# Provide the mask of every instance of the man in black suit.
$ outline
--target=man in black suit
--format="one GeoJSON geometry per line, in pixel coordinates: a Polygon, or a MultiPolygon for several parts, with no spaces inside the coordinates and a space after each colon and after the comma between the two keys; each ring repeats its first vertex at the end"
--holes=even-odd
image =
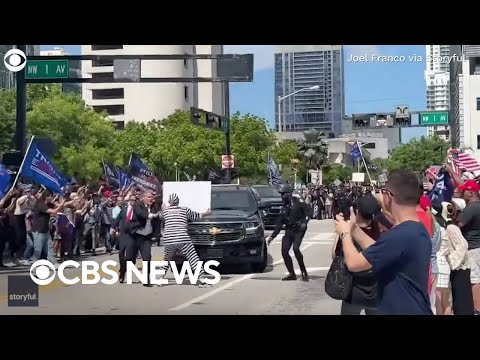
{"type": "MultiPolygon", "coordinates": [[[[127,255],[136,250],[135,241],[132,235],[135,224],[136,223],[132,222],[136,200],[136,194],[132,194],[126,199],[128,203],[124,204],[118,216],[114,220],[113,226],[118,233],[119,259],[120,266],[119,275],[120,284],[124,282],[125,275],[126,271],[127,255]]],[[[136,255],[133,260],[135,264],[136,255]]]]}

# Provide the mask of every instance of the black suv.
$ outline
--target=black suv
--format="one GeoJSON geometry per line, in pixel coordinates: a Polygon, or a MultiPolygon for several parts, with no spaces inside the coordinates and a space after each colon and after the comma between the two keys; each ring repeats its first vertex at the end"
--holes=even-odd
{"type": "Polygon", "coordinates": [[[256,185],[252,186],[254,190],[256,198],[260,208],[264,224],[267,229],[270,229],[275,227],[278,218],[283,205],[282,198],[279,192],[274,188],[267,185],[256,185]]]}
{"type": "Polygon", "coordinates": [[[233,265],[250,265],[250,269],[254,272],[263,272],[267,266],[267,258],[268,254],[264,231],[264,227],[259,208],[253,191],[249,186],[226,185],[212,185],[211,198],[211,214],[198,221],[189,223],[189,234],[202,261],[217,260],[222,264],[233,265]]]}

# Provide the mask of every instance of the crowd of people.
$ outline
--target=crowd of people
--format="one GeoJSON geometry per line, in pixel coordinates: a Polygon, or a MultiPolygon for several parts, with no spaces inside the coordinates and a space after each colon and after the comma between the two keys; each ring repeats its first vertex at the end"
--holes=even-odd
{"type": "Polygon", "coordinates": [[[333,259],[341,255],[353,279],[348,294],[342,300],[341,315],[360,314],[363,309],[366,314],[479,315],[480,305],[480,187],[476,180],[457,174],[449,164],[445,164],[438,172],[427,172],[425,187],[414,173],[407,171],[397,171],[390,174],[384,187],[377,192],[356,198],[354,202],[340,207],[335,219],[337,238],[332,250],[333,259]]]}
{"type": "MultiPolygon", "coordinates": [[[[38,260],[44,258],[55,264],[64,260],[77,258],[84,254],[95,255],[100,249],[110,253],[119,250],[118,229],[114,225],[115,220],[126,203],[134,201],[140,201],[142,189],[132,186],[127,189],[114,191],[105,184],[100,183],[96,186],[88,186],[72,185],[68,186],[63,196],[55,195],[50,191],[41,186],[25,185],[13,188],[0,200],[0,255],[7,251],[6,256],[0,258],[0,267],[9,266],[29,265],[38,260]]],[[[161,226],[159,219],[152,219],[152,237],[154,244],[159,245],[160,240],[161,226]]],[[[161,196],[154,195],[152,206],[152,211],[160,211],[162,202],[161,196]]]]}

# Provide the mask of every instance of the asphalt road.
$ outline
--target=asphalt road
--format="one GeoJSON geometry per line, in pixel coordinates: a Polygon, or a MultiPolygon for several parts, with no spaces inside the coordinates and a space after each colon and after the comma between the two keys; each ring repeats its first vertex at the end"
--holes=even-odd
{"type": "MultiPolygon", "coordinates": [[[[127,315],[166,314],[176,315],[187,314],[209,315],[222,314],[254,315],[259,314],[300,314],[337,315],[340,310],[340,302],[331,299],[324,293],[324,279],[331,261],[331,249],[334,237],[332,219],[323,221],[311,221],[302,245],[305,262],[310,274],[310,282],[304,282],[300,280],[287,282],[279,281],[287,273],[280,253],[280,234],[269,248],[269,266],[265,272],[261,274],[223,272],[221,282],[208,288],[202,288],[189,284],[179,285],[173,284],[161,287],[145,287],[140,284],[86,285],[64,285],[57,279],[51,284],[40,287],[39,307],[20,307],[8,306],[8,276],[28,276],[28,269],[11,269],[0,274],[0,313],[13,315],[30,314],[80,314],[84,315],[119,314],[127,315]]],[[[99,262],[110,259],[118,261],[118,255],[103,255],[92,258],[99,262]]],[[[163,248],[152,248],[154,260],[162,260],[163,248]]],[[[171,272],[166,278],[173,279],[171,272]]],[[[297,270],[298,266],[294,258],[294,264],[297,270]]]]}

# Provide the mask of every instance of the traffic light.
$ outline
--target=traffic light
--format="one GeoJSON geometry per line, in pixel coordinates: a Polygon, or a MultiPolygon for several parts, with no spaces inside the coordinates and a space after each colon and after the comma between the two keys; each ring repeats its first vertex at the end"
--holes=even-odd
{"type": "Polygon", "coordinates": [[[208,128],[225,132],[229,131],[229,119],[227,118],[204,110],[191,107],[190,111],[191,115],[191,122],[196,125],[203,126],[208,128]]]}

